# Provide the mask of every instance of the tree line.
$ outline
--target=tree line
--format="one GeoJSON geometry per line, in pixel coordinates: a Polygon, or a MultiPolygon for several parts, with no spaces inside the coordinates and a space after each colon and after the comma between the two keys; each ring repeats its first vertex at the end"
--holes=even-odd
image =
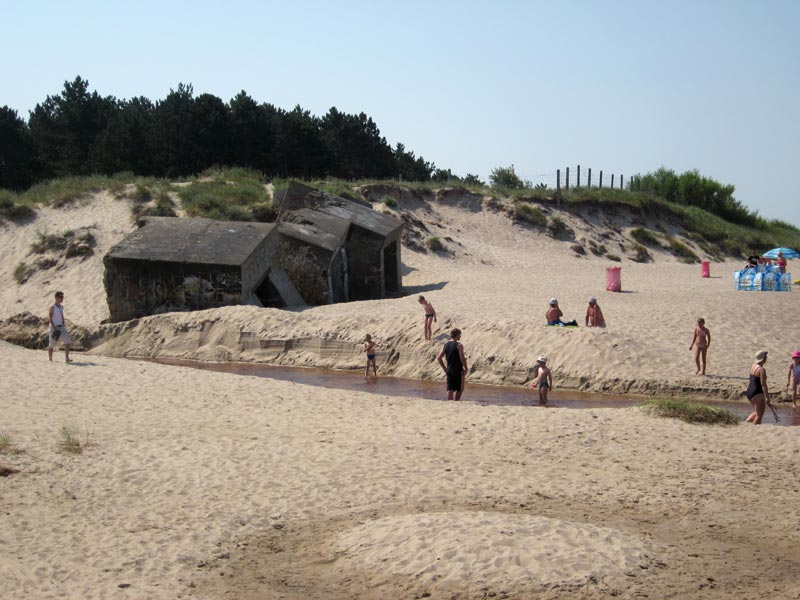
{"type": "Polygon", "coordinates": [[[62,92],[36,105],[27,122],[8,106],[0,107],[0,188],[22,190],[40,181],[57,177],[132,172],[137,175],[171,178],[193,175],[214,166],[247,167],[270,176],[312,178],[333,177],[350,180],[370,178],[415,181],[446,181],[457,177],[407,150],[402,143],[390,146],[374,121],[365,114],[347,114],[333,107],[321,118],[298,106],[289,111],[256,101],[243,91],[226,103],[212,94],[195,95],[191,85],[180,84],[163,99],[155,102],[143,97],[122,100],[90,91],[88,81],[79,77],[65,83],[62,92]]]}

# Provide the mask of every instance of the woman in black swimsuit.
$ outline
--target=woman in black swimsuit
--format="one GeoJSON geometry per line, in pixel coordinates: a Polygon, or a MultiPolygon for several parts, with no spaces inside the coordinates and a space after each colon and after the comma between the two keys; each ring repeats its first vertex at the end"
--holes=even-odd
{"type": "Polygon", "coordinates": [[[753,412],[748,417],[746,421],[751,422],[757,425],[761,423],[767,405],[770,404],[767,383],[767,376],[764,364],[767,359],[767,351],[763,350],[756,354],[755,361],[750,370],[750,379],[748,388],[746,394],[753,408],[753,412]]]}

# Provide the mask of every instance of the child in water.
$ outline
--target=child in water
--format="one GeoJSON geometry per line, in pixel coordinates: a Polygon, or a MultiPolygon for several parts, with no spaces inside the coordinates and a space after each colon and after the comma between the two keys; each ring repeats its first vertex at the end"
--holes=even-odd
{"type": "Polygon", "coordinates": [[[700,374],[705,375],[706,371],[706,360],[708,347],[710,346],[711,336],[710,331],[705,326],[705,322],[703,318],[698,318],[692,341],[689,348],[690,350],[696,346],[695,353],[695,358],[697,370],[695,374],[700,374]],[[702,369],[701,366],[701,356],[702,358],[702,369]]]}
{"type": "Polygon", "coordinates": [[[543,356],[539,356],[536,362],[536,380],[531,384],[531,388],[537,387],[539,394],[539,403],[543,406],[547,404],[548,398],[547,398],[549,389],[552,389],[552,377],[551,370],[546,366],[547,358],[543,356]]]}
{"type": "Polygon", "coordinates": [[[365,338],[363,351],[366,353],[367,359],[365,370],[365,378],[369,378],[370,365],[372,366],[374,377],[377,377],[377,366],[375,360],[375,350],[377,343],[373,341],[370,334],[366,334],[365,338]]]}
{"type": "Polygon", "coordinates": [[[787,382],[787,386],[790,386],[792,391],[792,399],[793,407],[797,408],[797,396],[798,386],[800,386],[800,350],[795,350],[792,355],[792,362],[789,367],[787,382]]]}

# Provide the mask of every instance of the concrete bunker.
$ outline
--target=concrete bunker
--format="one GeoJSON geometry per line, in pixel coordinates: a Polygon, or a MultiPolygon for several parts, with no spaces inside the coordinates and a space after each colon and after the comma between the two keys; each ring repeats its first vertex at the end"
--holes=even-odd
{"type": "Polygon", "coordinates": [[[110,250],[104,259],[104,282],[112,323],[169,311],[196,310],[239,304],[282,307],[303,302],[289,279],[274,259],[278,237],[275,224],[217,221],[209,219],[186,219],[166,217],[149,217],[142,220],[139,228],[110,250]]]}
{"type": "Polygon", "coordinates": [[[282,307],[325,304],[354,300],[376,299],[399,293],[402,287],[400,255],[401,221],[373,210],[369,203],[351,201],[293,182],[281,196],[280,221],[276,224],[162,217],[148,217],[140,221],[140,228],[114,247],[104,259],[105,269],[104,279],[111,321],[116,322],[169,311],[198,310],[236,304],[247,304],[265,307],[282,307]]]}

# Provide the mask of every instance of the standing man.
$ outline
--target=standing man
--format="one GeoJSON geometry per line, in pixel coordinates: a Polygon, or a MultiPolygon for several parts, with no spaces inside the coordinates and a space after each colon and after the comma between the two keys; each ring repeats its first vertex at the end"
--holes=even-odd
{"type": "Polygon", "coordinates": [[[56,342],[60,340],[63,344],[65,349],[65,361],[68,363],[73,361],[69,357],[71,340],[65,324],[63,305],[64,293],[58,290],[55,294],[55,301],[49,310],[49,329],[48,327],[49,338],[48,353],[50,362],[53,360],[53,352],[56,342]]]}
{"type": "Polygon", "coordinates": [[[432,323],[437,321],[437,317],[435,309],[429,301],[427,301],[423,295],[419,295],[418,302],[422,305],[424,313],[424,340],[432,340],[432,323]]]}
{"type": "Polygon", "coordinates": [[[465,357],[463,345],[460,343],[461,333],[460,329],[456,328],[452,330],[450,339],[444,346],[437,357],[438,362],[446,374],[447,386],[447,399],[459,401],[463,391],[467,369],[467,363],[465,357]],[[447,360],[446,368],[443,359],[443,357],[447,360]]]}

